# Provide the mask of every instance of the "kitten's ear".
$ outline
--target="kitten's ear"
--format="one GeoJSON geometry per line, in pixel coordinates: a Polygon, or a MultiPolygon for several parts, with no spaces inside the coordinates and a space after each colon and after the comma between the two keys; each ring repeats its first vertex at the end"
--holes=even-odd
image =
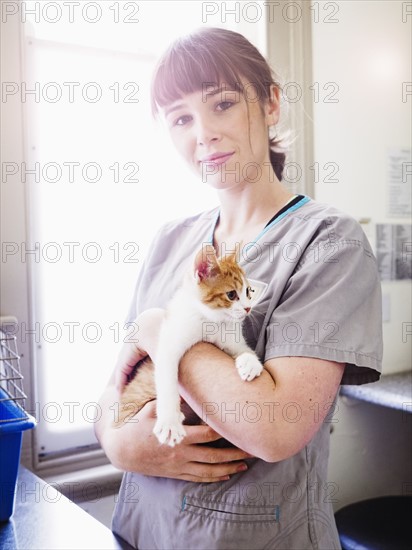
{"type": "Polygon", "coordinates": [[[214,277],[220,272],[220,268],[217,259],[215,250],[213,246],[208,244],[203,246],[201,250],[197,253],[194,264],[194,272],[197,283],[203,280],[207,278],[214,277]]]}
{"type": "Polygon", "coordinates": [[[240,255],[241,243],[235,243],[235,250],[229,253],[224,256],[225,261],[227,261],[234,264],[239,264],[240,259],[240,255]]]}

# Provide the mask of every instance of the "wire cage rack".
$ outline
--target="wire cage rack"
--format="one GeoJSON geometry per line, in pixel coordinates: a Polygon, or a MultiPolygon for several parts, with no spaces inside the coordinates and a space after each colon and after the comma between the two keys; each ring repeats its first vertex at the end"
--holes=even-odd
{"type": "Polygon", "coordinates": [[[23,389],[23,378],[20,367],[20,358],[17,348],[16,335],[5,332],[0,323],[0,522],[7,521],[13,513],[15,501],[15,495],[22,440],[22,432],[32,428],[36,425],[36,421],[25,409],[25,401],[27,397],[23,389]]]}
{"type": "Polygon", "coordinates": [[[4,406],[0,408],[2,412],[0,416],[0,422],[9,422],[27,420],[28,416],[25,410],[25,400],[27,397],[23,389],[23,377],[21,373],[20,362],[20,358],[17,348],[16,336],[7,333],[0,329],[0,390],[0,403],[13,402],[18,408],[14,408],[14,413],[12,417],[8,412],[9,407],[4,406]]]}

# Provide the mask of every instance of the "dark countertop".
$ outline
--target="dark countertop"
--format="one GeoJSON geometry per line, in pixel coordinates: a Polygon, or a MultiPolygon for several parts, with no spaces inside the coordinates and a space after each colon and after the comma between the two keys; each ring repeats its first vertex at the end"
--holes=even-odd
{"type": "Polygon", "coordinates": [[[406,413],[412,413],[412,370],[404,372],[382,376],[380,380],[376,382],[359,386],[341,386],[340,395],[349,397],[392,408],[401,410],[406,413]]]}
{"type": "Polygon", "coordinates": [[[6,550],[132,550],[131,546],[115,535],[106,527],[56,490],[53,486],[49,485],[24,467],[20,467],[16,488],[16,496],[14,513],[8,522],[0,523],[0,549],[6,550]]]}

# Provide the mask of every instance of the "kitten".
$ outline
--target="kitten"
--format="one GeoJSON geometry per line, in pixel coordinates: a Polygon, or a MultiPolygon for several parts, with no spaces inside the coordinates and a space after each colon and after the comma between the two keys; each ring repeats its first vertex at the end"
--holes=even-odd
{"type": "Polygon", "coordinates": [[[129,417],[133,416],[150,400],[157,398],[156,408],[157,420],[153,431],[160,442],[173,446],[181,441],[185,435],[183,424],[185,417],[181,410],[181,401],[178,390],[178,369],[179,361],[186,351],[199,341],[206,341],[212,343],[233,357],[241,380],[249,381],[260,375],[264,368],[255,353],[246,343],[243,337],[241,325],[251,308],[253,290],[249,284],[242,269],[238,265],[235,254],[218,259],[213,246],[207,244],[196,255],[193,272],[188,272],[182,285],[177,291],[168,305],[165,318],[160,329],[156,367],[148,358],[138,365],[135,377],[131,380],[122,393],[119,417],[116,424],[120,425],[129,417]]]}

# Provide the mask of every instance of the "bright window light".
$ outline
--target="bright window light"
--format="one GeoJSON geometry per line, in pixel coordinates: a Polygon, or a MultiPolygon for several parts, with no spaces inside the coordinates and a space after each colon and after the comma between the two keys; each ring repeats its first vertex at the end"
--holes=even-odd
{"type": "MultiPolygon", "coordinates": [[[[151,118],[149,87],[151,74],[157,57],[174,37],[204,24],[201,2],[108,2],[85,2],[91,6],[84,13],[72,3],[72,19],[65,2],[25,2],[25,93],[24,97],[27,157],[26,182],[29,193],[30,230],[27,249],[37,249],[31,267],[33,283],[33,322],[36,327],[37,407],[38,427],[36,431],[38,452],[45,456],[96,443],[93,432],[94,416],[99,413],[95,405],[109,377],[124,338],[131,334],[124,324],[133,294],[136,278],[155,232],[165,221],[198,212],[216,205],[216,195],[188,170],[170,144],[165,129],[151,118]],[[100,7],[101,17],[94,24],[86,20],[98,17],[100,7]],[[37,14],[48,3],[48,11],[37,14]]],[[[236,20],[223,26],[221,19],[208,18],[207,24],[237,28],[236,20]]]]}

